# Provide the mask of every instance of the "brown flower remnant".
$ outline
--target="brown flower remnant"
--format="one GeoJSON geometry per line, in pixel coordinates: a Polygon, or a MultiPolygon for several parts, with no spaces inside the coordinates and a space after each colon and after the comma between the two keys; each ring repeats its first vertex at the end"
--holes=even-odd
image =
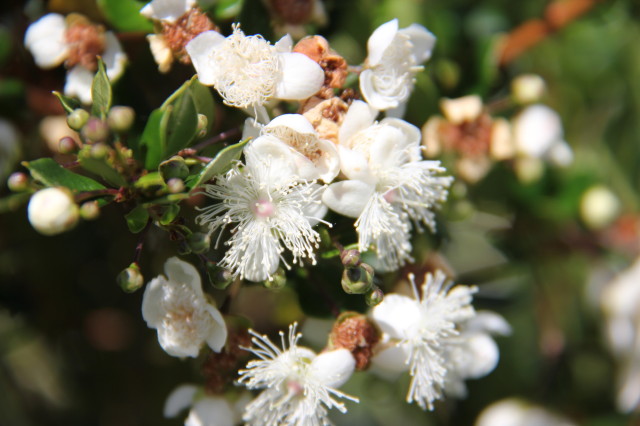
{"type": "Polygon", "coordinates": [[[103,26],[91,23],[86,17],[78,14],[72,14],[67,17],[67,29],[65,33],[65,40],[69,49],[69,53],[65,65],[69,68],[79,65],[91,71],[96,71],[98,64],[97,57],[103,53],[105,49],[105,30],[103,26]]]}
{"type": "Polygon", "coordinates": [[[374,325],[368,320],[366,316],[355,312],[345,312],[339,317],[334,325],[329,337],[331,349],[336,349],[345,348],[351,352],[356,361],[356,369],[360,371],[367,369],[371,358],[373,354],[373,348],[380,338],[378,331],[374,325]]]}
{"type": "Polygon", "coordinates": [[[321,98],[328,99],[334,96],[334,89],[340,89],[344,84],[348,73],[346,60],[330,48],[327,40],[321,36],[316,35],[304,38],[297,43],[292,51],[304,54],[319,64],[325,72],[325,78],[323,86],[316,95],[321,98]]]}
{"type": "Polygon", "coordinates": [[[246,329],[237,330],[229,329],[229,333],[226,344],[220,353],[210,352],[202,367],[202,371],[205,378],[205,391],[210,394],[222,394],[227,384],[232,383],[237,377],[237,371],[249,355],[247,351],[241,348],[251,346],[251,339],[249,334],[246,329]]]}
{"type": "Polygon", "coordinates": [[[206,31],[213,30],[218,31],[217,27],[208,17],[205,13],[196,8],[192,8],[173,23],[165,22],[161,22],[161,33],[165,43],[172,52],[175,59],[182,63],[187,65],[191,64],[191,60],[184,47],[194,38],[201,33],[206,31]]]}
{"type": "Polygon", "coordinates": [[[334,97],[326,100],[318,97],[312,97],[302,104],[299,112],[306,117],[316,130],[320,138],[332,141],[337,144],[339,131],[341,125],[344,117],[349,107],[347,103],[340,98],[334,97]]]}

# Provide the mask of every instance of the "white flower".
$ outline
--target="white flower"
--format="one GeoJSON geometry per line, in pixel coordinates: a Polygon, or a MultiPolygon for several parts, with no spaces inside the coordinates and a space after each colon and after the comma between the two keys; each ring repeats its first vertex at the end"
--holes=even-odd
{"type": "MultiPolygon", "coordinates": [[[[258,109],[268,100],[272,98],[287,100],[301,100],[310,97],[320,89],[324,81],[324,72],[318,64],[303,54],[291,52],[292,42],[290,37],[286,36],[273,46],[260,35],[246,36],[236,24],[231,35],[226,38],[215,31],[207,31],[200,34],[187,44],[186,49],[194,65],[201,83],[213,86],[220,94],[228,105],[241,108],[258,109]]],[[[259,117],[263,122],[265,117],[259,117]]]]}
{"type": "Polygon", "coordinates": [[[219,352],[224,345],[227,337],[227,330],[223,317],[217,309],[208,302],[202,290],[200,275],[194,266],[175,257],[167,260],[164,267],[166,276],[160,275],[149,282],[145,290],[142,303],[142,314],[149,327],[157,329],[159,344],[170,355],[178,357],[197,357],[204,342],[214,351],[219,352]]]}
{"type": "MultiPolygon", "coordinates": [[[[69,28],[65,19],[62,15],[52,13],[44,16],[29,26],[25,35],[24,44],[31,52],[37,65],[46,69],[56,67],[68,58],[71,50],[72,44],[68,38],[69,28]]],[[[67,96],[76,96],[85,104],[91,103],[91,85],[93,80],[94,72],[78,63],[70,69],[68,73],[64,91],[67,96]]],[[[123,72],[127,57],[115,35],[108,30],[104,35],[104,48],[101,55],[105,65],[108,78],[112,81],[117,80],[123,72]]]]}
{"type": "Polygon", "coordinates": [[[574,423],[548,410],[548,409],[517,398],[506,398],[493,403],[487,407],[481,412],[476,421],[475,426],[574,426],[574,423]]]}
{"type": "Polygon", "coordinates": [[[247,407],[243,419],[249,425],[276,425],[317,426],[331,424],[327,417],[327,410],[335,407],[342,412],[346,412],[346,406],[335,398],[343,398],[358,402],[358,399],[345,394],[336,389],[341,386],[349,379],[355,368],[355,361],[349,350],[341,349],[325,352],[317,355],[309,349],[296,345],[302,334],[296,333],[297,323],[289,327],[288,342],[285,341],[284,333],[280,333],[282,350],[274,344],[265,336],[261,336],[250,330],[254,347],[249,350],[261,359],[249,361],[246,369],[238,371],[241,377],[238,381],[250,389],[264,389],[247,407]]]}
{"type": "Polygon", "coordinates": [[[65,188],[52,187],[40,190],[31,196],[28,207],[28,219],[32,226],[40,233],[46,235],[55,235],[69,230],[75,227],[79,219],[79,208],[75,202],[71,193],[65,188]]]}
{"type": "Polygon", "coordinates": [[[433,230],[435,226],[433,209],[447,197],[446,189],[453,179],[449,177],[439,177],[434,174],[444,171],[438,161],[422,161],[420,153],[420,129],[400,119],[386,118],[378,123],[374,123],[375,112],[364,102],[354,101],[346,115],[339,133],[339,150],[342,172],[349,179],[330,185],[323,195],[323,202],[331,209],[346,216],[358,218],[355,224],[359,237],[359,250],[364,251],[374,247],[380,262],[379,270],[393,270],[411,258],[410,230],[413,224],[420,231],[423,224],[433,230]]]}
{"type": "Polygon", "coordinates": [[[573,154],[570,147],[563,138],[563,129],[560,117],[555,111],[544,105],[536,104],[527,107],[515,117],[512,124],[514,141],[517,150],[522,156],[534,158],[547,159],[553,163],[560,166],[567,166],[573,161],[573,154]]]}
{"type": "Polygon", "coordinates": [[[336,145],[330,141],[319,138],[318,134],[307,118],[299,114],[284,114],[275,118],[262,129],[262,133],[275,136],[290,147],[297,174],[300,178],[308,180],[320,179],[329,184],[338,174],[340,170],[340,162],[336,145]]]}
{"type": "Polygon", "coordinates": [[[153,0],[143,7],[139,12],[145,17],[159,21],[165,21],[171,23],[175,22],[179,18],[195,6],[196,6],[196,0],[153,0]]]}
{"type": "Polygon", "coordinates": [[[415,401],[422,408],[432,410],[434,400],[441,398],[445,387],[450,364],[445,352],[448,344],[459,335],[459,326],[473,317],[476,313],[471,305],[472,296],[476,291],[476,287],[454,286],[445,283],[445,275],[438,270],[435,275],[427,274],[419,295],[413,276],[409,276],[414,292],[414,298],[396,294],[386,295],[382,302],[371,311],[372,318],[384,333],[383,338],[389,346],[373,357],[372,361],[375,366],[384,370],[395,371],[409,371],[412,378],[406,401],[410,403],[415,401]]]}
{"type": "Polygon", "coordinates": [[[415,82],[415,74],[422,69],[420,65],[430,58],[436,39],[427,29],[422,26],[415,24],[403,29],[398,29],[398,20],[394,19],[382,25],[375,30],[370,37],[367,44],[368,54],[364,71],[360,75],[360,89],[365,100],[378,110],[403,109],[413,89],[415,82]]]}
{"type": "Polygon", "coordinates": [[[273,136],[264,135],[251,142],[245,150],[246,165],[238,164],[223,176],[219,176],[214,184],[205,185],[206,195],[219,202],[203,209],[197,221],[208,226],[211,233],[219,231],[218,243],[225,227],[236,224],[231,230],[232,236],[225,244],[230,246],[219,265],[231,270],[235,276],[253,281],[262,281],[270,278],[277,269],[285,248],[292,252],[294,264],[307,257],[315,264],[314,248],[318,246],[319,236],[311,227],[322,218],[326,211],[320,200],[321,186],[311,182],[302,181],[296,176],[289,147],[273,136]]]}
{"type": "Polygon", "coordinates": [[[167,418],[171,418],[175,417],[182,411],[190,407],[189,415],[185,420],[185,426],[235,426],[241,419],[241,415],[247,402],[246,398],[242,397],[234,404],[222,396],[204,394],[197,386],[185,384],[179,386],[171,392],[165,403],[163,415],[167,418]]]}

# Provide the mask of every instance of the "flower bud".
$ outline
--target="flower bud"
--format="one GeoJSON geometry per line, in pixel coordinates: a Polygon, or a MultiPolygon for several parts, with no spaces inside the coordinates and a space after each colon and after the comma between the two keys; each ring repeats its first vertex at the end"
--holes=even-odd
{"type": "Polygon", "coordinates": [[[92,158],[97,159],[103,159],[107,157],[109,153],[109,148],[106,144],[102,143],[97,143],[93,145],[92,145],[90,149],[90,154],[92,158]]]}
{"type": "Polygon", "coordinates": [[[221,267],[212,263],[207,263],[207,273],[210,282],[214,288],[222,290],[226,289],[230,284],[234,281],[232,273],[227,269],[221,267]]]}
{"type": "Polygon", "coordinates": [[[28,219],[32,226],[39,232],[44,235],[55,235],[71,229],[78,223],[79,217],[79,207],[75,204],[71,192],[65,188],[52,187],[38,191],[31,197],[28,207],[28,219]]]}
{"type": "Polygon", "coordinates": [[[28,176],[24,173],[20,172],[15,172],[9,176],[7,183],[9,190],[16,192],[22,192],[28,189],[29,184],[29,180],[28,176]]]}
{"type": "Polygon", "coordinates": [[[377,305],[383,301],[384,295],[383,291],[377,286],[373,286],[373,287],[365,296],[365,302],[366,302],[368,306],[373,307],[377,305]]]}
{"type": "Polygon", "coordinates": [[[608,188],[602,185],[597,185],[588,189],[582,196],[580,204],[580,212],[582,219],[587,226],[592,229],[603,229],[614,221],[618,216],[620,209],[620,203],[616,195],[608,188]]]}
{"type": "Polygon", "coordinates": [[[340,257],[342,264],[347,268],[359,266],[361,262],[360,255],[360,251],[353,249],[348,250],[344,250],[340,253],[340,257]]]}
{"type": "Polygon", "coordinates": [[[182,179],[178,178],[172,178],[167,181],[167,187],[170,193],[174,194],[177,193],[183,192],[185,188],[184,182],[182,179]]]}
{"type": "Polygon", "coordinates": [[[208,131],[208,120],[205,114],[197,114],[197,133],[198,137],[202,137],[206,135],[208,131]]]}
{"type": "Polygon", "coordinates": [[[97,201],[89,201],[84,203],[80,207],[80,216],[85,220],[93,220],[99,217],[100,213],[99,205],[97,201]]]}
{"type": "Polygon", "coordinates": [[[131,107],[123,106],[113,106],[109,112],[107,118],[107,122],[110,129],[116,132],[120,133],[128,131],[134,123],[135,115],[135,111],[131,107]]]}
{"type": "Polygon", "coordinates": [[[159,171],[166,183],[173,178],[184,179],[189,175],[189,169],[183,157],[176,155],[160,163],[159,167],[159,171]]]}
{"type": "Polygon", "coordinates": [[[101,142],[106,140],[109,136],[109,129],[108,124],[96,117],[91,117],[82,128],[81,133],[84,138],[91,143],[101,142]]]}
{"type": "Polygon", "coordinates": [[[360,371],[365,370],[369,365],[370,360],[373,355],[373,348],[380,338],[379,332],[374,324],[364,315],[357,312],[344,312],[338,318],[333,326],[329,336],[329,348],[332,350],[345,348],[350,351],[356,361],[356,369],[360,371]]]}
{"type": "Polygon", "coordinates": [[[140,271],[138,264],[136,262],[132,262],[129,267],[120,272],[117,278],[118,285],[122,288],[122,290],[128,293],[132,293],[136,291],[142,287],[144,283],[144,278],[140,271]]]}
{"type": "Polygon", "coordinates": [[[278,268],[278,269],[273,275],[270,279],[264,281],[264,286],[269,289],[274,290],[283,288],[286,284],[286,276],[285,272],[282,268],[278,268]]]}
{"type": "Polygon", "coordinates": [[[541,98],[546,88],[545,81],[539,75],[531,74],[525,74],[519,76],[512,81],[511,86],[512,95],[515,102],[522,105],[538,102],[541,98]]]}
{"type": "Polygon", "coordinates": [[[89,113],[83,109],[79,108],[72,111],[67,117],[67,123],[70,128],[79,132],[87,122],[89,118],[89,113]]]}
{"type": "Polygon", "coordinates": [[[187,244],[188,244],[192,252],[196,254],[200,254],[205,252],[209,250],[210,244],[210,235],[207,233],[195,232],[188,236],[187,240],[187,244]]]}
{"type": "Polygon", "coordinates": [[[79,147],[75,140],[69,136],[65,136],[59,140],[58,147],[58,151],[62,154],[72,154],[78,151],[79,147]]]}
{"type": "Polygon", "coordinates": [[[372,267],[366,263],[362,263],[356,267],[345,268],[342,277],[342,286],[344,291],[349,294],[363,294],[368,292],[371,288],[373,284],[374,271],[372,267]]]}

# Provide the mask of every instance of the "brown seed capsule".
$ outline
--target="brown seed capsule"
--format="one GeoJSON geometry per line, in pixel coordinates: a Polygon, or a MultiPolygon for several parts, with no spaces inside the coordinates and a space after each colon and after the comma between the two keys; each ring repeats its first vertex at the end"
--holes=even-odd
{"type": "Polygon", "coordinates": [[[345,348],[351,352],[356,361],[356,369],[361,371],[368,368],[373,353],[372,349],[379,340],[380,336],[378,330],[369,320],[365,315],[355,312],[345,312],[338,318],[333,327],[329,337],[329,346],[333,349],[345,348]]]}

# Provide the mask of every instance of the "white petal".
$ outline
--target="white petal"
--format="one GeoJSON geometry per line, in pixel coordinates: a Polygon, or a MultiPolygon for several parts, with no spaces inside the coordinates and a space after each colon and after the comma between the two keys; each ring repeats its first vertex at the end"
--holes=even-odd
{"type": "Polygon", "coordinates": [[[167,285],[167,279],[161,275],[151,280],[148,284],[147,284],[143,295],[142,306],[142,315],[149,328],[156,328],[161,323],[165,313],[162,302],[164,295],[163,286],[167,285]]]}
{"type": "Polygon", "coordinates": [[[140,13],[144,16],[151,19],[166,21],[172,23],[176,21],[181,16],[192,8],[196,4],[195,0],[153,0],[140,10],[140,13]]]}
{"type": "Polygon", "coordinates": [[[65,95],[79,98],[83,104],[88,104],[92,103],[91,88],[94,76],[92,72],[81,66],[77,65],[67,72],[65,87],[64,89],[65,95]]]}
{"type": "Polygon", "coordinates": [[[193,399],[198,389],[195,385],[180,385],[172,391],[165,402],[163,412],[164,418],[171,418],[175,417],[183,410],[191,406],[193,402],[193,399]]]}
{"type": "Polygon", "coordinates": [[[547,154],[550,161],[557,166],[562,167],[567,167],[572,163],[573,159],[573,153],[568,143],[564,140],[560,140],[552,145],[547,154]]]}
{"type": "Polygon", "coordinates": [[[37,65],[42,68],[52,68],[61,64],[66,58],[68,54],[68,46],[65,40],[66,25],[64,16],[59,14],[51,13],[44,16],[29,26],[25,35],[24,44],[31,52],[37,65]]]}
{"type": "Polygon", "coordinates": [[[363,182],[355,180],[347,180],[331,184],[324,192],[322,198],[323,203],[336,212],[348,217],[356,218],[360,215],[374,191],[373,187],[363,182]]]}
{"type": "Polygon", "coordinates": [[[517,149],[523,154],[533,157],[538,158],[542,156],[557,142],[562,140],[563,132],[561,121],[559,115],[553,110],[545,105],[531,105],[521,112],[516,118],[513,124],[514,138],[517,149]]]}
{"type": "Polygon", "coordinates": [[[275,43],[275,47],[277,52],[282,53],[287,53],[292,51],[293,45],[293,41],[292,37],[288,34],[284,35],[279,41],[275,43]]]}
{"type": "Polygon", "coordinates": [[[493,339],[489,336],[481,333],[470,336],[464,346],[464,350],[467,352],[469,359],[465,364],[462,374],[465,378],[479,378],[485,376],[494,370],[499,360],[499,351],[497,346],[493,339]]]}
{"type": "Polygon", "coordinates": [[[424,27],[421,25],[415,23],[399,31],[399,33],[408,35],[412,44],[412,53],[418,65],[426,61],[431,57],[436,41],[436,37],[424,27]]]}
{"type": "Polygon", "coordinates": [[[190,57],[198,76],[199,81],[203,84],[208,85],[213,85],[216,81],[214,71],[212,67],[210,55],[217,45],[224,41],[225,37],[215,31],[207,31],[198,35],[187,44],[185,48],[190,57]]]}
{"type": "Polygon", "coordinates": [[[354,180],[358,180],[372,184],[374,180],[369,167],[369,161],[363,153],[350,149],[338,145],[338,151],[340,159],[340,168],[345,175],[350,179],[354,180]]]}
{"type": "Polygon", "coordinates": [[[256,139],[260,134],[263,126],[253,118],[247,118],[244,123],[242,137],[243,140],[249,138],[256,139]]]}
{"type": "MultiPolygon", "coordinates": [[[[307,219],[312,227],[319,223],[326,215],[328,211],[328,207],[321,202],[321,198],[323,191],[317,191],[318,197],[317,203],[309,203],[301,207],[304,215],[307,219]]],[[[314,187],[319,187],[321,186],[315,183],[314,187]]]]}
{"type": "Polygon", "coordinates": [[[410,157],[410,162],[419,161],[422,159],[420,154],[421,132],[419,128],[399,118],[387,117],[379,123],[389,125],[399,130],[402,134],[397,147],[399,149],[410,149],[411,156],[410,157]]]}
{"type": "Polygon", "coordinates": [[[371,360],[374,371],[383,376],[391,378],[392,375],[404,372],[409,370],[409,366],[408,361],[410,357],[410,352],[407,345],[392,345],[377,353],[371,360]]]}
{"type": "Polygon", "coordinates": [[[400,104],[400,100],[394,96],[385,96],[376,89],[374,82],[376,76],[373,70],[369,69],[365,69],[359,76],[359,83],[361,92],[365,100],[374,108],[381,111],[397,108],[400,104]]]}
{"type": "Polygon", "coordinates": [[[340,159],[336,145],[332,142],[327,140],[322,139],[317,142],[322,152],[321,158],[318,160],[317,165],[320,179],[326,183],[329,183],[333,181],[340,171],[340,159]]]}
{"type": "Polygon", "coordinates": [[[411,339],[420,322],[421,316],[419,303],[415,300],[406,296],[397,294],[390,294],[385,296],[382,302],[373,308],[371,315],[373,319],[383,332],[388,334],[391,338],[400,339],[411,339]]]}
{"type": "Polygon", "coordinates": [[[196,358],[200,352],[201,342],[192,341],[188,343],[181,341],[177,341],[180,337],[166,327],[160,326],[157,330],[159,344],[166,353],[172,356],[181,358],[188,357],[196,358]]]}
{"type": "Polygon", "coordinates": [[[109,31],[105,33],[105,39],[106,43],[105,50],[102,57],[106,67],[106,72],[109,79],[112,82],[116,81],[124,72],[124,68],[127,62],[127,57],[114,33],[109,31]]]}
{"type": "Polygon", "coordinates": [[[349,350],[343,348],[341,349],[324,352],[315,357],[311,363],[310,368],[310,373],[326,386],[336,388],[338,388],[348,381],[355,369],[355,360],[349,350]]]}
{"type": "Polygon", "coordinates": [[[295,132],[307,135],[317,135],[316,130],[306,117],[300,114],[283,114],[273,119],[273,120],[264,127],[265,131],[271,130],[281,126],[285,127],[295,132]]]}
{"type": "Polygon", "coordinates": [[[367,46],[368,54],[367,61],[369,65],[374,66],[380,62],[386,49],[390,46],[398,31],[398,19],[394,19],[379,26],[368,39],[367,46]]]}
{"type": "Polygon", "coordinates": [[[348,147],[348,140],[358,132],[372,125],[378,113],[379,112],[363,101],[353,101],[344,117],[342,124],[339,131],[339,144],[348,147]]]}
{"type": "Polygon", "coordinates": [[[465,324],[465,332],[487,332],[494,334],[505,336],[510,335],[512,331],[508,322],[500,315],[491,311],[477,311],[474,317],[465,324]]]}
{"type": "Polygon", "coordinates": [[[408,100],[404,100],[406,101],[399,102],[397,106],[389,109],[385,110],[385,116],[388,117],[393,118],[397,118],[401,119],[405,114],[407,106],[408,100]]]}
{"type": "Polygon", "coordinates": [[[176,257],[172,257],[165,262],[164,270],[169,281],[173,283],[180,283],[187,284],[200,299],[204,297],[201,285],[201,278],[196,268],[190,263],[183,261],[176,257]]]}
{"type": "Polygon", "coordinates": [[[219,310],[210,304],[208,302],[204,307],[213,319],[215,323],[210,326],[209,333],[205,338],[205,340],[211,349],[216,352],[220,352],[226,342],[227,336],[227,330],[225,322],[219,310]]]}
{"type": "Polygon", "coordinates": [[[271,135],[263,135],[252,141],[246,146],[244,150],[246,162],[246,166],[254,173],[260,174],[260,180],[275,185],[279,182],[289,181],[291,177],[296,171],[296,154],[300,155],[279,139],[271,135]],[[258,166],[263,163],[264,167],[258,166]]]}
{"type": "Polygon", "coordinates": [[[276,84],[275,97],[284,100],[302,100],[310,97],[316,93],[322,87],[324,80],[324,72],[320,66],[314,61],[302,53],[292,52],[294,53],[279,53],[281,61],[281,75],[276,84]]]}
{"type": "Polygon", "coordinates": [[[224,398],[216,397],[204,397],[196,402],[190,412],[188,417],[185,421],[185,426],[234,426],[234,413],[229,403],[224,398]]]}

